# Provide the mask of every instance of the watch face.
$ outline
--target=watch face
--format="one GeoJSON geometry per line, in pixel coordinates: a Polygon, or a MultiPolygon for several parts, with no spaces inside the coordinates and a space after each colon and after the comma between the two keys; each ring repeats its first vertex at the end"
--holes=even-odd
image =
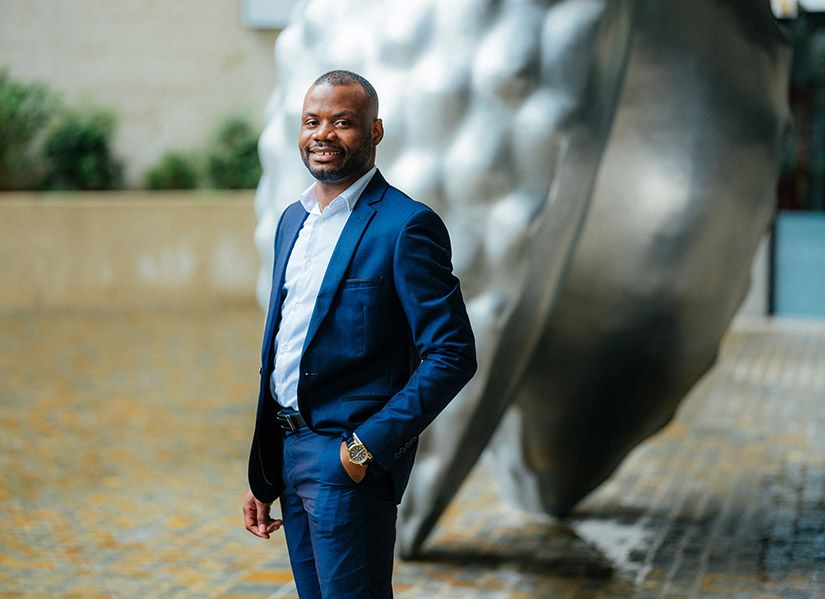
{"type": "Polygon", "coordinates": [[[362,464],[367,461],[368,457],[368,453],[365,446],[362,444],[355,444],[348,449],[349,455],[349,460],[356,464],[362,464]]]}

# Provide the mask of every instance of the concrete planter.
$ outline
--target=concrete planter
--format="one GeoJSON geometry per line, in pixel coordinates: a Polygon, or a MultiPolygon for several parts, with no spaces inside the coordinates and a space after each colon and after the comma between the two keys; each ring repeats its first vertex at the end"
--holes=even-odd
{"type": "Polygon", "coordinates": [[[0,312],[64,309],[144,309],[206,307],[224,304],[254,304],[259,259],[253,242],[256,222],[253,204],[254,191],[130,192],[0,193],[0,312]]]}

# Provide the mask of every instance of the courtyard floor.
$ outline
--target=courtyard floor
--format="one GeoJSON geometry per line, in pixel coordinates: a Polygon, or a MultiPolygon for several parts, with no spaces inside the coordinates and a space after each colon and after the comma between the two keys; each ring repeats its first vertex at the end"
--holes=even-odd
{"type": "MultiPolygon", "coordinates": [[[[241,515],[248,444],[253,421],[262,315],[255,307],[203,312],[17,314],[0,317],[0,597],[295,597],[283,539],[264,542],[244,531],[241,515]]],[[[825,598],[825,323],[739,319],[726,338],[718,365],[692,390],[669,427],[637,448],[608,482],[585,500],[565,523],[520,513],[500,497],[483,462],[475,470],[428,543],[423,560],[396,563],[396,597],[699,598],[825,598]]]]}

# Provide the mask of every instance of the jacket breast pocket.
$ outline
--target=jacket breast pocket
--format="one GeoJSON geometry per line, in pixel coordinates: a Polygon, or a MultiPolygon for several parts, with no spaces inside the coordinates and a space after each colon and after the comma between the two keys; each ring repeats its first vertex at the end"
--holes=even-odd
{"type": "Polygon", "coordinates": [[[389,332],[386,322],[392,304],[391,289],[386,285],[385,276],[364,278],[350,278],[345,280],[342,286],[337,310],[341,318],[341,325],[346,326],[347,334],[344,338],[349,340],[349,344],[353,347],[359,347],[361,352],[369,354],[375,351],[385,343],[381,338],[389,332]]]}
{"type": "Polygon", "coordinates": [[[355,278],[349,278],[344,280],[344,287],[347,289],[358,289],[367,288],[384,287],[384,276],[377,276],[379,277],[355,278]]]}

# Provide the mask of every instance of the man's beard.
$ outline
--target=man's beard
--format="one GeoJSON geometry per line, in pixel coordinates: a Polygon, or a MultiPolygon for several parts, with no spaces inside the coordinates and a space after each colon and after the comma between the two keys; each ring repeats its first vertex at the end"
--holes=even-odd
{"type": "Polygon", "coordinates": [[[372,150],[372,146],[369,140],[351,152],[346,153],[342,162],[338,168],[332,169],[319,169],[311,166],[309,149],[302,151],[302,160],[312,176],[318,181],[326,183],[332,183],[343,180],[353,175],[365,170],[370,161],[372,150]]]}

